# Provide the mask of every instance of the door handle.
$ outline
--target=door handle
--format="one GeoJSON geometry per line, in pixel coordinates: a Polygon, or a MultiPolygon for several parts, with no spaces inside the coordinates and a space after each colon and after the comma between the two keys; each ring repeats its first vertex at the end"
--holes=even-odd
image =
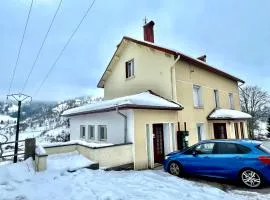
{"type": "Polygon", "coordinates": [[[238,159],[243,159],[239,156],[237,156],[233,158],[240,160],[238,159]]]}
{"type": "Polygon", "coordinates": [[[210,156],[205,156],[203,157],[208,159],[209,157],[210,156]]]}

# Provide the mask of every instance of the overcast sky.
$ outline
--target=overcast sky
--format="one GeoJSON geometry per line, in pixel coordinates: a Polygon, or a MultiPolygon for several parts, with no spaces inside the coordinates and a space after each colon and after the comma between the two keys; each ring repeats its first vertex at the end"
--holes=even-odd
{"type": "MultiPolygon", "coordinates": [[[[176,49],[195,57],[207,53],[207,62],[245,80],[247,84],[258,85],[266,90],[270,91],[270,61],[269,57],[270,49],[270,28],[269,24],[270,14],[270,1],[265,0],[255,1],[219,1],[213,0],[201,1],[178,0],[150,1],[140,0],[120,1],[96,0],[95,4],[51,74],[38,94],[32,97],[37,100],[60,100],[83,95],[102,95],[103,91],[96,88],[97,83],[122,37],[126,35],[139,39],[143,39],[142,25],[144,16],[155,21],[155,39],[157,44],[176,49]]],[[[0,89],[0,98],[3,99],[7,93],[21,38],[27,14],[31,0],[1,0],[0,11],[0,89]]],[[[81,19],[91,0],[64,0],[40,57],[24,92],[32,96],[59,53],[69,36],[81,19]]],[[[32,64],[60,0],[35,0],[32,11],[13,85],[11,92],[19,92],[24,82],[32,64]]]]}

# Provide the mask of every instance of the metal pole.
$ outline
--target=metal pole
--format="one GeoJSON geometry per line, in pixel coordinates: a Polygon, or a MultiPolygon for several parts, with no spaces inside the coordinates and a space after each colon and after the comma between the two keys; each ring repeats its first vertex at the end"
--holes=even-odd
{"type": "Polygon", "coordinates": [[[21,101],[18,101],[18,106],[17,121],[16,130],[15,145],[14,154],[14,158],[13,162],[16,163],[17,161],[18,144],[19,138],[19,127],[20,119],[21,105],[21,101]]]}

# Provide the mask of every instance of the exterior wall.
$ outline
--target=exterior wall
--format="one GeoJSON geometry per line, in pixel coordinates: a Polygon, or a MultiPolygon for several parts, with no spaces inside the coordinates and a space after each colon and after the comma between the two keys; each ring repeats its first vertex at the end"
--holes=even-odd
{"type": "MultiPolygon", "coordinates": [[[[139,169],[145,169],[149,167],[149,155],[148,150],[153,151],[153,147],[149,147],[147,143],[148,140],[147,135],[146,125],[148,124],[150,128],[149,132],[151,137],[150,136],[150,140],[153,140],[152,132],[153,134],[152,128],[151,128],[153,124],[158,123],[172,123],[176,124],[177,120],[177,111],[171,111],[151,110],[134,110],[134,141],[133,145],[134,157],[134,168],[138,170],[139,169]]],[[[165,130],[164,135],[166,132],[165,130]]]]}
{"type": "Polygon", "coordinates": [[[179,119],[181,123],[181,127],[183,128],[183,123],[186,122],[187,126],[187,130],[190,131],[189,142],[190,145],[198,142],[198,138],[197,134],[196,125],[198,123],[203,123],[207,139],[208,138],[212,138],[209,130],[212,128],[209,124],[207,117],[215,107],[214,94],[214,89],[217,89],[219,92],[219,96],[220,108],[230,109],[229,102],[229,93],[233,93],[234,102],[234,106],[236,110],[240,110],[240,102],[239,95],[238,86],[237,82],[218,75],[182,61],[181,61],[176,64],[176,71],[175,75],[176,77],[176,81],[177,101],[184,105],[184,110],[179,112],[179,119]],[[202,89],[203,108],[194,108],[193,93],[193,84],[200,85],[202,89]]]}
{"type": "Polygon", "coordinates": [[[104,90],[104,99],[110,99],[142,92],[147,90],[151,90],[167,98],[171,98],[171,90],[169,89],[171,84],[170,66],[174,63],[174,57],[170,55],[165,55],[164,53],[130,42],[129,42],[122,51],[119,60],[114,64],[110,75],[105,83],[104,90]],[[125,62],[130,60],[134,58],[134,77],[132,78],[126,79],[125,74],[125,62]]]}
{"type": "MultiPolygon", "coordinates": [[[[110,111],[112,112],[99,113],[83,115],[75,116],[70,117],[70,126],[71,134],[70,139],[73,140],[82,140],[80,137],[80,126],[85,124],[86,128],[86,140],[89,141],[98,141],[98,125],[106,125],[107,127],[107,140],[106,142],[114,144],[117,144],[124,143],[124,121],[123,117],[119,115],[116,111],[110,111]],[[87,135],[88,137],[88,125],[94,125],[95,127],[95,140],[88,140],[87,135]]],[[[128,127],[127,142],[133,142],[133,114],[132,110],[120,110],[120,112],[128,116],[128,121],[127,123],[128,127]]]]}
{"type": "MultiPolygon", "coordinates": [[[[80,145],[67,145],[51,147],[45,147],[46,152],[48,155],[64,153],[76,151],[80,152],[82,155],[91,160],[94,161],[98,162],[100,167],[112,167],[133,163],[133,145],[131,144],[122,144],[120,145],[114,146],[110,146],[98,148],[92,148],[80,145]]],[[[41,171],[46,170],[47,160],[47,156],[42,156],[44,157],[35,157],[39,159],[36,162],[37,168],[41,171]]]]}

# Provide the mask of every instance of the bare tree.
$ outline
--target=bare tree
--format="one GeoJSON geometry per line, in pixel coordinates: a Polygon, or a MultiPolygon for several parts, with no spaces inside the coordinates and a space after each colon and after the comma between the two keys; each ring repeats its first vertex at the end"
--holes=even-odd
{"type": "Polygon", "coordinates": [[[246,86],[242,88],[240,86],[240,95],[241,109],[252,116],[252,119],[248,120],[247,124],[249,133],[249,137],[253,139],[254,137],[254,132],[258,127],[258,120],[263,118],[269,114],[270,113],[266,113],[269,111],[268,107],[270,102],[269,95],[266,91],[263,91],[260,87],[256,86],[246,86]]]}

